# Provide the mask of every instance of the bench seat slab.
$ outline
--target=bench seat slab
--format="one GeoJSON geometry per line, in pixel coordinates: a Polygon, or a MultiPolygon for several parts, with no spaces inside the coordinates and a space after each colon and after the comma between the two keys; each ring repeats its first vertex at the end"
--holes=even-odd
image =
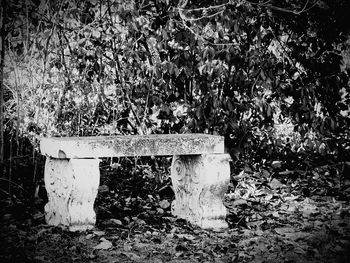
{"type": "Polygon", "coordinates": [[[230,156],[227,154],[209,154],[207,155],[192,155],[174,156],[172,161],[171,172],[172,182],[175,194],[175,199],[172,204],[172,213],[176,216],[185,219],[193,224],[197,225],[205,229],[213,229],[217,230],[227,228],[228,226],[225,220],[226,216],[226,208],[223,203],[224,198],[230,179],[230,169],[229,164],[230,156]]]}
{"type": "Polygon", "coordinates": [[[153,134],[151,135],[127,135],[84,137],[54,137],[41,139],[40,148],[42,154],[48,156],[55,158],[91,158],[132,156],[161,156],[184,155],[193,155],[215,153],[224,153],[224,137],[216,135],[200,134],[153,134]]]}
{"type": "Polygon", "coordinates": [[[63,225],[68,226],[71,231],[82,231],[93,228],[96,220],[96,215],[93,208],[95,199],[98,191],[100,177],[99,164],[99,159],[58,159],[47,157],[45,165],[45,174],[44,179],[49,201],[45,206],[45,216],[46,222],[50,225],[63,225]]]}

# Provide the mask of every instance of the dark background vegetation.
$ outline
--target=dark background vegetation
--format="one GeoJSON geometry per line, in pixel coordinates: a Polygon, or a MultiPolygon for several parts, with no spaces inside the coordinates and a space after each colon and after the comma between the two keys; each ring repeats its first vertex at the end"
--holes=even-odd
{"type": "MultiPolygon", "coordinates": [[[[1,165],[0,192],[4,218],[15,216],[33,219],[34,211],[42,213],[46,198],[43,182],[44,157],[38,151],[40,136],[94,136],[124,134],[181,133],[207,133],[225,136],[226,147],[232,158],[232,192],[238,184],[237,177],[243,171],[257,172],[269,179],[282,171],[282,182],[304,178],[310,185],[300,185],[300,190],[304,196],[312,196],[311,181],[316,173],[331,181],[337,176],[344,182],[350,178],[350,143],[349,139],[350,101],[349,73],[350,67],[350,31],[349,22],[350,2],[345,0],[282,0],[253,1],[239,0],[195,1],[145,0],[125,1],[105,0],[21,1],[2,1],[1,48],[1,135],[0,141],[1,165]],[[327,167],[327,172],[315,172],[316,167],[327,167]]],[[[167,169],[170,160],[141,158],[134,160],[104,160],[101,168],[105,171],[102,181],[106,194],[117,189],[113,176],[117,171],[125,179],[117,182],[127,191],[126,196],[132,196],[144,189],[144,200],[149,193],[157,194],[159,201],[172,195],[167,169]]],[[[348,198],[343,188],[328,184],[324,193],[344,200],[348,198]]],[[[111,216],[109,206],[100,205],[99,217],[111,216]]]]}

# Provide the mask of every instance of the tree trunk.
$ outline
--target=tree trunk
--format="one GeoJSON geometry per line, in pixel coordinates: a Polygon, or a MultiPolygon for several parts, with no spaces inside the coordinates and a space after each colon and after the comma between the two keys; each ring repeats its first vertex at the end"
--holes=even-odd
{"type": "Polygon", "coordinates": [[[5,47],[5,14],[5,1],[1,1],[0,8],[0,62],[0,166],[1,170],[0,173],[3,173],[4,149],[4,97],[4,87],[3,83],[4,73],[4,69],[5,47]]]}

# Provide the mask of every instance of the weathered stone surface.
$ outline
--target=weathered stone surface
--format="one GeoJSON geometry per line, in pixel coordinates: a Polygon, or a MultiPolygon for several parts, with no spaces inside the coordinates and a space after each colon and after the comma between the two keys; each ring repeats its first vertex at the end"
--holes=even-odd
{"type": "Polygon", "coordinates": [[[49,202],[45,205],[46,220],[49,225],[64,225],[69,226],[70,230],[84,230],[92,228],[95,223],[96,217],[93,207],[98,189],[100,173],[98,157],[131,156],[164,155],[174,155],[171,170],[172,180],[175,192],[175,200],[172,205],[172,211],[174,215],[187,220],[203,228],[216,229],[227,228],[225,220],[227,210],[223,204],[224,193],[226,192],[230,177],[229,164],[230,156],[224,153],[224,137],[201,134],[175,134],[173,135],[121,136],[91,137],[43,138],[41,142],[41,152],[47,156],[45,168],[45,183],[48,194],[49,202]]]}
{"type": "Polygon", "coordinates": [[[100,177],[99,166],[99,160],[95,159],[56,159],[47,157],[45,167],[45,184],[48,195],[48,202],[45,207],[45,214],[46,222],[50,225],[63,225],[68,226],[71,231],[81,230],[82,231],[93,228],[96,220],[96,215],[93,208],[95,199],[97,195],[100,177]]]}
{"type": "Polygon", "coordinates": [[[206,229],[213,229],[217,230],[229,227],[225,221],[227,211],[223,204],[223,200],[230,180],[230,169],[229,164],[230,156],[227,154],[210,154],[208,155],[180,156],[174,156],[172,161],[171,174],[172,182],[175,194],[175,199],[172,205],[172,214],[187,220],[192,223],[206,229]]]}
{"type": "Polygon", "coordinates": [[[224,153],[224,137],[204,134],[158,134],[156,135],[138,135],[116,136],[86,137],[62,137],[42,138],[40,145],[41,153],[48,156],[56,158],[92,158],[107,157],[130,156],[143,156],[180,155],[190,155],[216,153],[224,153]]]}

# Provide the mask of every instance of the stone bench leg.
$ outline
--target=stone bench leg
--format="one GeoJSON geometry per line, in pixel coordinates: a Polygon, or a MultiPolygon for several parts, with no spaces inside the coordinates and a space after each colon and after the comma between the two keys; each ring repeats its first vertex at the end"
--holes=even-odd
{"type": "Polygon", "coordinates": [[[196,155],[174,156],[172,161],[171,172],[172,182],[175,194],[175,199],[172,204],[172,212],[173,214],[205,229],[213,229],[217,230],[229,227],[225,221],[226,215],[226,208],[223,203],[224,195],[226,193],[228,185],[230,181],[230,169],[229,164],[230,156],[227,154],[209,154],[207,155],[196,155]]]}
{"type": "Polygon", "coordinates": [[[45,174],[44,179],[49,201],[45,206],[45,214],[46,222],[50,225],[63,225],[68,226],[71,231],[82,231],[93,228],[96,220],[96,215],[93,208],[95,199],[98,191],[100,177],[99,164],[99,160],[95,159],[56,159],[47,157],[45,167],[45,174]]]}

